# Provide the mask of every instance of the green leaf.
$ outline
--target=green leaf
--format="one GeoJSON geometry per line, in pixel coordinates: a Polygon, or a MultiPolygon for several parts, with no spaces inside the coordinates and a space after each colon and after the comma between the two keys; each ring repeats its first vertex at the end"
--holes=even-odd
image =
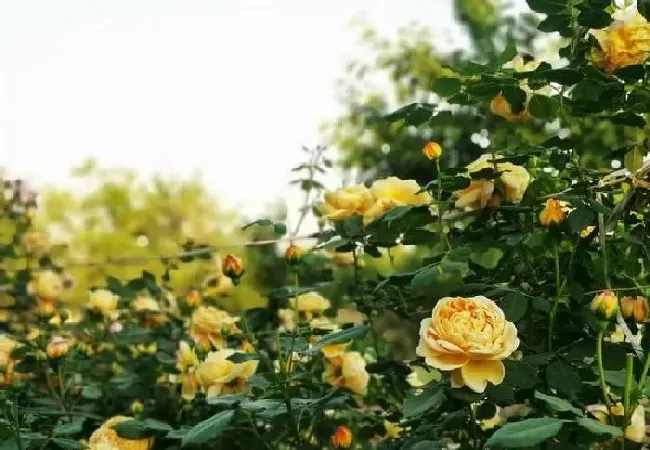
{"type": "Polygon", "coordinates": [[[528,308],[528,300],[523,294],[516,292],[510,292],[499,302],[499,305],[504,312],[508,321],[517,322],[525,316],[528,308]]]}
{"type": "Polygon", "coordinates": [[[600,423],[599,421],[589,418],[584,418],[584,417],[577,420],[577,424],[590,432],[597,435],[607,435],[613,438],[621,437],[623,434],[621,428],[610,425],[600,423]]]}
{"type": "Polygon", "coordinates": [[[531,365],[521,361],[515,361],[505,360],[503,362],[506,369],[505,382],[517,389],[528,389],[534,387],[537,383],[539,381],[537,377],[537,370],[531,365]]]}
{"type": "Polygon", "coordinates": [[[571,36],[571,16],[568,14],[561,14],[548,14],[547,17],[538,24],[538,30],[545,32],[558,32],[562,36],[567,37],[571,36]]]}
{"type": "Polygon", "coordinates": [[[557,435],[561,429],[564,421],[554,418],[533,418],[514,423],[508,423],[494,433],[486,442],[486,446],[491,447],[514,448],[520,449],[537,445],[557,435]]]}
{"type": "Polygon", "coordinates": [[[353,340],[363,338],[370,329],[370,325],[366,324],[366,325],[357,326],[342,330],[338,332],[325,335],[315,344],[310,348],[304,351],[306,353],[316,353],[326,345],[344,343],[353,340]]]}
{"type": "Polygon", "coordinates": [[[441,77],[436,80],[432,90],[439,95],[443,97],[448,97],[453,95],[460,91],[461,83],[459,79],[457,78],[441,77]]]}
{"type": "Polygon", "coordinates": [[[227,358],[227,359],[237,364],[252,360],[260,360],[260,355],[256,353],[245,352],[241,351],[237,351],[227,358]]]}
{"type": "Polygon", "coordinates": [[[581,205],[575,209],[569,214],[568,219],[569,224],[572,232],[577,233],[593,223],[597,215],[589,208],[583,205],[581,205]]]}
{"type": "Polygon", "coordinates": [[[529,104],[529,111],[531,115],[537,118],[544,119],[549,119],[555,117],[559,108],[559,102],[555,98],[537,94],[534,94],[531,98],[529,104]]]}
{"type": "Polygon", "coordinates": [[[555,360],[548,365],[546,369],[546,379],[549,386],[555,389],[560,393],[566,394],[567,396],[572,397],[580,391],[582,387],[582,383],[578,373],[571,364],[563,360],[555,360]]]}
{"type": "Polygon", "coordinates": [[[504,87],[501,93],[506,99],[511,107],[513,113],[517,114],[524,110],[525,104],[527,97],[526,91],[517,86],[508,86],[504,87]]]}
{"type": "Polygon", "coordinates": [[[76,450],[81,450],[85,448],[81,443],[75,440],[67,438],[61,438],[55,437],[50,440],[60,448],[76,450]]]}
{"type": "Polygon", "coordinates": [[[558,13],[563,10],[568,10],[568,4],[567,0],[526,0],[526,2],[530,8],[530,9],[539,13],[551,14],[558,13]]]}
{"type": "Polygon", "coordinates": [[[389,122],[394,122],[402,119],[406,125],[411,125],[418,126],[428,121],[432,117],[435,105],[422,103],[411,103],[386,116],[385,119],[389,122]]]}
{"type": "Polygon", "coordinates": [[[471,261],[476,264],[488,270],[492,270],[496,268],[504,253],[502,250],[496,247],[491,247],[481,251],[477,251],[473,252],[470,256],[471,261]]]}
{"type": "Polygon", "coordinates": [[[419,394],[409,394],[404,400],[402,411],[405,418],[420,416],[428,413],[435,412],[441,405],[445,398],[444,391],[441,384],[434,384],[433,386],[427,387],[419,394]]]}
{"type": "Polygon", "coordinates": [[[529,78],[532,80],[543,80],[547,82],[553,82],[565,85],[572,85],[577,83],[582,80],[583,76],[581,72],[575,69],[567,68],[553,69],[549,69],[541,65],[538,69],[530,73],[529,78]]]}
{"type": "Polygon", "coordinates": [[[574,407],[569,401],[557,397],[544,394],[540,392],[536,391],[534,395],[536,399],[540,400],[545,402],[550,409],[556,412],[571,412],[579,416],[583,416],[583,412],[578,408],[574,407]]]}
{"type": "Polygon", "coordinates": [[[644,153],[637,145],[634,148],[625,154],[624,159],[624,167],[629,170],[633,172],[637,170],[643,165],[644,153]]]}
{"type": "Polygon", "coordinates": [[[596,101],[600,95],[605,90],[604,86],[600,83],[594,80],[587,79],[581,81],[574,86],[571,92],[572,99],[575,100],[596,101]]]}
{"type": "Polygon", "coordinates": [[[73,421],[69,423],[61,424],[55,426],[53,430],[53,435],[69,435],[78,433],[83,430],[83,424],[86,418],[80,417],[82,418],[77,418],[73,421]]]}
{"type": "Polygon", "coordinates": [[[128,439],[140,439],[152,436],[154,434],[152,430],[148,428],[146,424],[143,421],[135,419],[131,419],[117,424],[112,427],[120,437],[128,439]]]}
{"type": "Polygon", "coordinates": [[[629,126],[639,128],[644,128],[646,125],[646,121],[642,116],[627,112],[623,112],[610,117],[611,122],[617,124],[629,126]]]}
{"type": "Polygon", "coordinates": [[[579,8],[581,11],[578,17],[578,23],[583,26],[588,28],[597,29],[601,29],[606,27],[612,22],[612,18],[610,14],[605,11],[601,8],[599,9],[591,7],[580,8],[584,5],[580,5],[579,8]]]}
{"type": "Polygon", "coordinates": [[[87,385],[89,386],[84,386],[82,389],[81,394],[83,398],[93,400],[98,399],[102,397],[102,391],[99,386],[95,385],[87,385]]]}
{"type": "Polygon", "coordinates": [[[230,423],[234,414],[233,410],[220,412],[201,422],[189,430],[182,438],[181,447],[184,447],[190,444],[202,444],[211,441],[223,433],[230,423]]]}
{"type": "Polygon", "coordinates": [[[517,48],[514,42],[509,41],[499,57],[499,65],[505,64],[513,59],[517,54],[517,48]]]}
{"type": "Polygon", "coordinates": [[[406,447],[405,450],[443,450],[448,448],[447,443],[442,441],[434,441],[426,440],[417,442],[411,446],[406,447]]]}

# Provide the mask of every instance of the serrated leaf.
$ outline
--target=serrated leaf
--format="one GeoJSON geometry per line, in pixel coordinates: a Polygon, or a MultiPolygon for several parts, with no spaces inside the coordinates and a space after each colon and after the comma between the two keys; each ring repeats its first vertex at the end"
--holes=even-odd
{"type": "Polygon", "coordinates": [[[549,439],[557,435],[561,429],[564,421],[556,418],[533,418],[514,423],[508,423],[498,430],[487,440],[486,445],[490,447],[515,448],[518,449],[530,447],[540,444],[549,439]]]}
{"type": "Polygon", "coordinates": [[[357,326],[339,331],[337,332],[328,334],[324,336],[315,344],[310,348],[304,351],[306,353],[315,353],[321,350],[326,345],[342,343],[357,339],[363,338],[370,329],[370,325],[366,324],[366,325],[357,326]]]}
{"type": "Polygon", "coordinates": [[[543,401],[547,404],[549,408],[556,412],[571,412],[579,416],[583,416],[583,412],[579,409],[573,406],[569,401],[553,396],[549,395],[536,391],[534,395],[536,399],[543,401]]]}

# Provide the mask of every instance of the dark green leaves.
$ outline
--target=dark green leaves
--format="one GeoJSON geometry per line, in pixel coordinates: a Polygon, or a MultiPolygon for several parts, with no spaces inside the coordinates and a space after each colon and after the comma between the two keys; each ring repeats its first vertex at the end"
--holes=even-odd
{"type": "Polygon", "coordinates": [[[526,2],[530,8],[532,10],[539,13],[552,14],[562,12],[562,10],[566,10],[568,13],[568,0],[526,0],[526,2]]]}
{"type": "Polygon", "coordinates": [[[82,389],[81,394],[83,398],[93,400],[101,398],[102,394],[101,388],[99,386],[95,385],[87,385],[89,386],[84,386],[82,389]]]}
{"type": "Polygon", "coordinates": [[[637,9],[640,14],[647,19],[650,20],[650,0],[637,0],[637,9]]]}
{"type": "Polygon", "coordinates": [[[455,94],[460,91],[461,87],[461,83],[459,79],[455,78],[442,77],[436,80],[432,90],[436,93],[443,97],[451,96],[455,94]]]}
{"type": "Polygon", "coordinates": [[[504,312],[507,320],[514,322],[517,322],[523,318],[528,308],[528,300],[523,294],[516,292],[510,292],[499,302],[499,305],[504,312]]]}
{"type": "Polygon", "coordinates": [[[572,397],[581,390],[582,386],[580,377],[576,370],[567,362],[563,360],[555,360],[548,365],[546,369],[546,376],[549,386],[566,395],[572,397]]]}
{"type": "Polygon", "coordinates": [[[504,364],[506,368],[506,373],[505,382],[511,386],[518,389],[526,389],[534,387],[538,381],[536,369],[531,365],[521,361],[515,361],[505,360],[504,364]]]}
{"type": "Polygon", "coordinates": [[[589,418],[584,418],[584,417],[577,420],[577,424],[588,431],[594,434],[599,435],[605,435],[609,436],[613,438],[621,437],[623,434],[621,428],[610,425],[600,423],[599,421],[589,418]]]}
{"type": "Polygon", "coordinates": [[[342,330],[338,332],[329,334],[323,337],[314,345],[305,352],[310,353],[316,353],[326,345],[344,343],[355,339],[359,339],[365,336],[370,329],[370,325],[362,325],[342,330]]]}
{"type": "Polygon", "coordinates": [[[496,268],[504,254],[504,253],[500,248],[494,247],[488,247],[488,248],[472,252],[470,256],[470,260],[474,263],[488,270],[492,270],[496,268]]]}
{"type": "Polygon", "coordinates": [[[404,399],[402,410],[404,417],[407,418],[419,416],[436,411],[441,405],[445,398],[444,391],[441,384],[435,384],[426,387],[420,394],[416,395],[412,393],[404,399]]]}
{"type": "Polygon", "coordinates": [[[535,392],[535,398],[544,402],[552,411],[559,412],[570,412],[577,415],[582,416],[583,412],[579,409],[573,406],[569,401],[553,396],[544,394],[540,392],[535,392]]]}
{"type": "Polygon", "coordinates": [[[563,424],[562,420],[554,418],[533,418],[514,423],[509,423],[498,430],[487,440],[486,444],[488,447],[503,448],[514,448],[518,449],[530,447],[537,445],[557,435],[561,429],[563,424]]]}
{"type": "Polygon", "coordinates": [[[595,221],[596,215],[591,209],[586,206],[579,206],[570,213],[568,217],[568,222],[573,233],[578,233],[586,227],[590,225],[595,221]]]}
{"type": "Polygon", "coordinates": [[[223,411],[201,422],[189,430],[182,438],[181,447],[193,444],[202,444],[211,441],[223,433],[230,423],[234,414],[234,411],[223,411]]]}
{"type": "Polygon", "coordinates": [[[559,109],[559,101],[553,97],[543,96],[545,95],[534,94],[529,101],[529,111],[531,115],[537,118],[546,120],[554,118],[559,109]]]}
{"type": "Polygon", "coordinates": [[[402,119],[406,125],[413,125],[415,126],[420,125],[428,121],[432,116],[434,109],[434,105],[421,103],[413,103],[403,107],[392,113],[384,117],[389,122],[394,122],[402,119]]]}

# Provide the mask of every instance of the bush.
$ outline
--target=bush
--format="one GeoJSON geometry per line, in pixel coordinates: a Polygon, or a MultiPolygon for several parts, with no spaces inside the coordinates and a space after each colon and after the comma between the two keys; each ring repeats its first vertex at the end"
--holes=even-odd
{"type": "MultiPolygon", "coordinates": [[[[480,134],[487,152],[465,168],[442,167],[438,160],[444,149],[434,142],[422,149],[422,165],[429,164],[432,181],[426,185],[391,177],[326,193],[315,210],[325,225],[311,251],[300,248],[297,237],[286,253],[287,277],[265,294],[269,304],[234,315],[217,306],[217,299],[197,289],[182,295],[169,288],[170,273],[195,258],[210,257],[216,248],[193,243],[177,256],[161,258],[166,270],[161,277],[144,271],[134,279],[107,278],[102,286],[94,286],[83,309],[73,309],[59,300],[68,286],[64,265],[49,258],[47,241],[31,224],[36,200],[18,183],[6,182],[1,214],[12,223],[0,247],[3,319],[8,332],[0,337],[0,357],[3,409],[0,430],[3,448],[175,449],[193,446],[212,449],[377,448],[412,450],[502,448],[640,448],[645,445],[650,345],[643,327],[648,318],[648,171],[645,141],[632,141],[622,148],[581,148],[563,125],[581,120],[609,122],[624,134],[631,127],[646,129],[649,94],[647,68],[650,28],[640,11],[613,22],[609,1],[572,2],[528,0],[532,8],[547,15],[539,29],[568,37],[561,67],[533,60],[508,44],[497,61],[456,67],[433,87],[440,101],[406,105],[384,119],[397,127],[451,121],[455,112],[500,116],[512,135],[507,148],[491,148],[488,133],[480,134]],[[516,124],[530,121],[544,123],[557,134],[539,145],[528,144],[516,124]],[[406,357],[398,357],[399,341],[408,342],[403,330],[420,339],[406,357]],[[369,271],[374,259],[386,257],[390,265],[369,271]],[[333,268],[342,275],[334,278],[320,276],[333,268]],[[595,164],[622,163],[617,171],[595,164]]],[[[229,253],[212,284],[233,283],[246,276],[246,262],[229,253]]],[[[270,227],[282,235],[286,227],[263,220],[246,227],[270,227]]]]}

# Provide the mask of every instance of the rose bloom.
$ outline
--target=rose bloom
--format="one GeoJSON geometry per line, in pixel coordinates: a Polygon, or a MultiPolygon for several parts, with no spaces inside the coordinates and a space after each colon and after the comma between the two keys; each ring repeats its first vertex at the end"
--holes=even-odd
{"type": "Polygon", "coordinates": [[[91,448],[110,448],[122,450],[148,450],[153,448],[154,437],[139,439],[128,439],[119,437],[117,433],[113,428],[117,424],[133,419],[132,417],[122,416],[114,416],[103,423],[102,426],[93,432],[89,439],[89,444],[91,448]]]}
{"type": "Polygon", "coordinates": [[[558,225],[565,221],[566,216],[561,204],[558,200],[551,198],[546,201],[544,209],[540,213],[539,218],[540,224],[544,227],[548,227],[552,225],[558,225]]]}
{"type": "Polygon", "coordinates": [[[616,20],[607,28],[592,32],[598,43],[598,48],[592,48],[592,60],[595,65],[609,72],[613,72],[623,67],[645,63],[650,55],[650,26],[645,18],[636,11],[630,10],[632,14],[622,20],[616,20]]]}
{"type": "Polygon", "coordinates": [[[315,314],[320,314],[331,307],[331,302],[315,291],[312,291],[289,299],[288,303],[291,308],[298,311],[303,318],[307,320],[311,320],[315,314]]]}
{"type": "MultiPolygon", "coordinates": [[[[313,330],[317,329],[332,332],[336,332],[340,330],[339,325],[326,317],[319,317],[310,321],[310,328],[313,330]]],[[[352,342],[342,342],[344,343],[329,344],[322,347],[321,351],[326,358],[332,358],[341,355],[350,344],[352,342]]],[[[309,339],[309,344],[316,344],[324,336],[318,335],[311,335],[309,339]]]]}
{"type": "Polygon", "coordinates": [[[347,427],[342,425],[337,427],[331,438],[331,445],[336,448],[342,448],[346,449],[350,447],[353,441],[353,434],[351,430],[347,427]]]}
{"type": "Polygon", "coordinates": [[[616,316],[619,310],[618,299],[615,292],[611,290],[606,290],[597,294],[593,299],[590,306],[593,313],[601,320],[613,320],[616,316]]]}
{"type": "Polygon", "coordinates": [[[427,192],[419,192],[421,189],[420,185],[414,180],[403,180],[396,177],[387,177],[389,178],[375,181],[372,185],[370,189],[376,200],[374,204],[365,211],[363,220],[365,224],[369,224],[387,212],[399,206],[411,205],[414,206],[420,206],[428,204],[432,202],[432,196],[427,192]]]}
{"type": "Polygon", "coordinates": [[[446,297],[439,300],[432,312],[431,317],[422,320],[420,330],[420,342],[416,349],[417,355],[424,357],[428,365],[443,371],[452,371],[451,382],[453,387],[465,386],[478,393],[484,392],[488,382],[498,385],[504,380],[505,368],[501,360],[511,355],[519,345],[519,341],[514,323],[507,321],[503,312],[491,299],[481,296],[467,298],[457,297],[446,297]]]}
{"type": "Polygon", "coordinates": [[[195,310],[191,317],[191,323],[189,333],[197,345],[207,348],[211,345],[217,348],[222,348],[224,344],[223,333],[235,333],[239,331],[236,325],[238,318],[232,316],[225,311],[209,306],[207,307],[200,307],[195,310]]]}
{"type": "MultiPolygon", "coordinates": [[[[624,437],[632,442],[642,443],[646,441],[646,430],[645,411],[643,405],[638,405],[630,417],[630,424],[625,430],[624,437]]],[[[586,410],[597,418],[597,420],[606,425],[609,412],[606,406],[601,404],[587,406],[586,410]]],[[[612,406],[612,413],[616,416],[624,416],[624,407],[622,403],[618,402],[612,406]]]]}
{"type": "Polygon", "coordinates": [[[206,358],[199,366],[196,372],[198,377],[198,381],[206,393],[208,398],[216,396],[241,392],[244,390],[246,381],[249,378],[256,372],[259,361],[255,360],[250,360],[238,364],[226,359],[236,353],[244,353],[229,349],[223,349],[215,352],[210,352],[206,358]]]}
{"type": "Polygon", "coordinates": [[[3,334],[4,335],[0,335],[0,368],[6,367],[10,364],[11,360],[11,354],[18,344],[17,342],[7,336],[3,334]]]}
{"type": "Polygon", "coordinates": [[[28,292],[33,295],[44,301],[53,301],[58,300],[63,293],[64,287],[62,278],[57,273],[48,270],[38,272],[30,282],[27,287],[28,292]]]}
{"type": "MultiPolygon", "coordinates": [[[[507,201],[517,204],[521,202],[530,181],[530,175],[524,167],[507,162],[498,162],[495,170],[500,174],[496,180],[472,180],[469,187],[453,192],[457,199],[454,205],[458,208],[473,210],[485,208],[487,206],[498,205],[502,196],[507,201]],[[495,181],[499,181],[502,189],[499,195],[495,194],[495,181]]],[[[467,166],[467,175],[488,168],[495,168],[495,164],[491,154],[484,154],[467,166]]],[[[495,155],[495,159],[502,159],[501,155],[495,155]]]]}
{"type": "Polygon", "coordinates": [[[622,314],[625,319],[633,319],[637,323],[642,323],[646,321],[648,317],[649,309],[647,298],[640,296],[626,296],[621,299],[621,310],[622,314]]]}
{"type": "Polygon", "coordinates": [[[355,214],[364,215],[369,208],[374,204],[375,199],[371,191],[363,185],[357,185],[343,188],[336,191],[332,191],[324,193],[324,202],[320,203],[317,207],[323,218],[332,221],[341,221],[355,214]]]}
{"type": "Polygon", "coordinates": [[[135,298],[131,304],[131,306],[135,311],[142,312],[146,311],[151,312],[156,312],[160,311],[160,306],[156,300],[147,295],[140,295],[135,298]]]}
{"type": "Polygon", "coordinates": [[[98,289],[90,292],[90,298],[89,305],[90,309],[100,313],[105,317],[113,319],[117,317],[117,309],[119,296],[106,289],[98,289]]]}
{"type": "Polygon", "coordinates": [[[279,331],[293,331],[296,325],[295,322],[296,314],[294,310],[286,308],[278,309],[277,314],[280,322],[279,331]]]}
{"type": "Polygon", "coordinates": [[[365,396],[367,392],[367,387],[370,377],[366,370],[366,363],[362,355],[357,352],[347,352],[326,360],[325,370],[322,376],[323,382],[335,386],[341,386],[346,388],[358,395],[365,396]]]}
{"type": "Polygon", "coordinates": [[[70,344],[70,340],[60,336],[53,336],[48,343],[46,349],[47,356],[51,359],[56,359],[66,355],[69,352],[71,343],[70,344]]]}
{"type": "Polygon", "coordinates": [[[179,347],[176,353],[177,359],[177,367],[179,371],[184,372],[188,370],[189,368],[197,366],[199,362],[195,352],[189,345],[186,341],[182,341],[179,343],[179,347]]]}

